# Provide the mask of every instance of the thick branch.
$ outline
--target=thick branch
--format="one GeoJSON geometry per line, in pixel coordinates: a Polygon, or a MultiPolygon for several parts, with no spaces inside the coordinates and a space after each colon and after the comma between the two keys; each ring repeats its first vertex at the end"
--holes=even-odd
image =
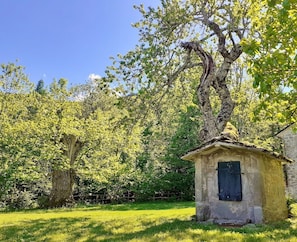
{"type": "Polygon", "coordinates": [[[202,12],[203,18],[202,22],[212,30],[218,38],[218,50],[224,58],[229,57],[229,53],[226,47],[226,38],[219,26],[218,24],[212,21],[210,21],[206,13],[204,11],[202,12]]]}
{"type": "Polygon", "coordinates": [[[226,35],[223,33],[225,29],[221,29],[219,25],[216,23],[212,21],[210,21],[205,11],[202,10],[202,15],[203,17],[202,22],[213,31],[218,38],[218,50],[223,57],[225,60],[225,58],[229,58],[233,61],[234,61],[239,57],[242,52],[240,44],[236,44],[232,36],[232,32],[236,33],[239,39],[242,39],[242,35],[239,28],[230,29],[228,33],[233,46],[230,52],[228,50],[226,46],[226,35]]]}
{"type": "Polygon", "coordinates": [[[232,63],[238,58],[241,53],[240,45],[233,47],[231,53],[224,60],[218,71],[216,73],[216,66],[214,61],[212,57],[208,52],[204,50],[198,42],[185,42],[187,43],[182,43],[182,47],[189,51],[190,50],[194,51],[198,55],[202,62],[203,72],[200,78],[200,83],[197,89],[197,94],[199,105],[203,115],[204,127],[201,134],[201,139],[206,140],[210,139],[220,134],[223,130],[227,122],[229,121],[235,105],[232,99],[226,82],[226,78],[230,70],[232,63]],[[221,108],[218,115],[215,116],[211,105],[210,98],[210,87],[214,88],[220,99],[221,104],[221,108]]]}
{"type": "Polygon", "coordinates": [[[200,78],[200,83],[197,89],[197,94],[199,105],[203,115],[204,127],[200,135],[202,140],[206,140],[216,136],[219,132],[216,126],[216,119],[213,112],[210,100],[210,87],[212,86],[215,79],[215,64],[212,57],[209,53],[204,50],[198,42],[186,42],[182,43],[182,47],[188,50],[192,50],[198,55],[202,62],[203,72],[200,78]]]}
{"type": "Polygon", "coordinates": [[[64,154],[69,158],[70,166],[72,167],[74,164],[78,155],[82,148],[84,144],[74,135],[70,134],[64,134],[62,140],[62,141],[65,146],[64,154]]]}
{"type": "Polygon", "coordinates": [[[226,78],[230,70],[232,62],[228,59],[224,59],[224,61],[220,67],[216,75],[215,81],[213,86],[220,99],[221,103],[221,109],[217,117],[216,123],[219,130],[223,130],[226,124],[229,120],[232,113],[235,105],[232,99],[228,88],[226,82],[226,78]]]}

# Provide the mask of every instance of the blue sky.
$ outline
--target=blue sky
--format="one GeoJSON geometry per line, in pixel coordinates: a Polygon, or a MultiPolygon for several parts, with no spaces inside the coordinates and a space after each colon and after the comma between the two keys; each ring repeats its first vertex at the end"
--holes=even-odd
{"type": "Polygon", "coordinates": [[[47,85],[54,79],[67,78],[72,85],[86,82],[90,74],[104,76],[104,71],[106,66],[111,64],[109,56],[115,56],[119,53],[124,54],[128,51],[134,48],[138,41],[138,33],[137,29],[132,28],[131,24],[138,21],[141,17],[140,13],[132,7],[142,3],[146,6],[157,6],[160,0],[0,0],[0,18],[1,28],[0,51],[0,63],[14,62],[18,58],[18,64],[25,66],[25,71],[31,81],[37,83],[39,79],[43,79],[47,85]]]}

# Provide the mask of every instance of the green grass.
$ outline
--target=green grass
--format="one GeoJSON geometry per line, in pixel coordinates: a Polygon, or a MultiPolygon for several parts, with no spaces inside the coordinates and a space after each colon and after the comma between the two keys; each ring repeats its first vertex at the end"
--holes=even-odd
{"type": "MultiPolygon", "coordinates": [[[[38,210],[33,210],[14,212],[4,212],[0,213],[0,241],[116,241],[207,241],[297,241],[297,218],[294,218],[274,224],[257,226],[252,228],[247,227],[239,228],[225,228],[214,225],[200,224],[192,220],[195,210],[193,202],[168,203],[153,203],[114,205],[105,205],[89,207],[81,207],[70,209],[38,210]]],[[[297,214],[297,205],[293,204],[293,213],[297,214]]]]}

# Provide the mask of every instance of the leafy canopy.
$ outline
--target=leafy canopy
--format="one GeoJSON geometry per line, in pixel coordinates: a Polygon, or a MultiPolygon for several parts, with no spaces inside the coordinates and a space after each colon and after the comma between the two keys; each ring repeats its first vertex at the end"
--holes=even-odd
{"type": "Polygon", "coordinates": [[[272,0],[265,1],[265,5],[259,16],[254,18],[254,28],[258,33],[258,38],[247,45],[244,51],[248,54],[249,64],[249,71],[254,79],[253,86],[257,89],[264,101],[259,108],[266,109],[273,102],[278,103],[277,108],[278,112],[276,117],[281,121],[289,120],[290,121],[296,121],[297,75],[297,54],[296,50],[297,42],[297,0],[272,0]]]}

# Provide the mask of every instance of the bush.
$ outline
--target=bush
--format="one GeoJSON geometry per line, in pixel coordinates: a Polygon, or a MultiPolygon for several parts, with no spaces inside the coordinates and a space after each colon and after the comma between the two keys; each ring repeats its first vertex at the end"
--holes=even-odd
{"type": "Polygon", "coordinates": [[[19,191],[14,189],[14,191],[8,195],[7,194],[5,200],[6,206],[7,207],[5,208],[14,210],[17,209],[26,209],[35,208],[39,205],[36,202],[35,198],[34,200],[34,195],[32,192],[28,191],[19,191]]]}
{"type": "Polygon", "coordinates": [[[293,217],[292,206],[292,204],[296,204],[297,202],[297,200],[291,197],[287,197],[287,201],[288,215],[289,218],[293,217]]]}
{"type": "Polygon", "coordinates": [[[41,208],[48,208],[49,206],[49,196],[45,195],[42,195],[37,198],[38,207],[41,208]]]}

